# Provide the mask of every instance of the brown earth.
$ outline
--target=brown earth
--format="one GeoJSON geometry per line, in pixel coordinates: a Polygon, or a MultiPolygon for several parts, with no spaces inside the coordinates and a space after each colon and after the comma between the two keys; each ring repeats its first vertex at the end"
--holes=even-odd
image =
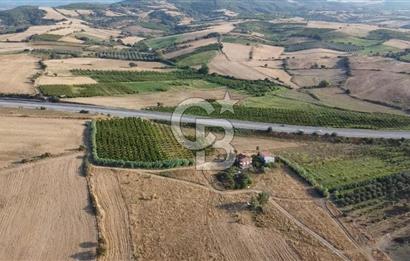
{"type": "Polygon", "coordinates": [[[34,85],[31,80],[32,76],[39,72],[39,64],[38,66],[39,59],[25,54],[16,54],[14,55],[4,55],[0,56],[0,93],[17,94],[31,94],[35,93],[34,85]]]}
{"type": "Polygon", "coordinates": [[[16,168],[0,171],[0,234],[0,260],[94,260],[97,242],[97,232],[95,218],[89,200],[86,180],[81,173],[82,155],[78,153],[58,158],[45,160],[31,164],[27,164],[16,168]]]}

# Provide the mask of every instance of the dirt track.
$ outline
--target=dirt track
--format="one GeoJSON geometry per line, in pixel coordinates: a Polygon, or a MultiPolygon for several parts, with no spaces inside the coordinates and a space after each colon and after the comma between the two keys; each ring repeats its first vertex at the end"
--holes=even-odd
{"type": "Polygon", "coordinates": [[[52,261],[59,260],[94,260],[97,237],[95,218],[88,200],[88,192],[85,178],[81,175],[82,155],[77,153],[71,155],[39,162],[0,172],[0,235],[0,260],[48,260],[52,261]]]}

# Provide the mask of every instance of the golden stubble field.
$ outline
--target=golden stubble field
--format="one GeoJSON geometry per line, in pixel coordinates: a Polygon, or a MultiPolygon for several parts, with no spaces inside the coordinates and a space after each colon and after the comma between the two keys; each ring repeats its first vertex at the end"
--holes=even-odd
{"type": "Polygon", "coordinates": [[[9,167],[23,160],[31,160],[32,158],[40,156],[45,153],[50,153],[54,155],[71,152],[78,149],[83,142],[83,134],[85,129],[84,120],[70,119],[42,118],[8,116],[6,117],[1,117],[0,126],[0,134],[2,138],[0,141],[0,168],[9,167]]]}
{"type": "Polygon", "coordinates": [[[15,54],[11,55],[0,55],[0,93],[13,94],[34,94],[35,92],[34,85],[32,81],[32,76],[39,72],[39,59],[29,55],[23,54],[15,54]]]}
{"type": "Polygon", "coordinates": [[[97,227],[93,208],[90,203],[87,183],[83,169],[84,152],[80,152],[79,148],[83,143],[84,125],[85,119],[75,119],[81,115],[48,111],[16,109],[0,109],[0,186],[0,260],[94,260],[96,255],[97,237],[97,227]],[[38,157],[47,153],[46,157],[38,157]]]}

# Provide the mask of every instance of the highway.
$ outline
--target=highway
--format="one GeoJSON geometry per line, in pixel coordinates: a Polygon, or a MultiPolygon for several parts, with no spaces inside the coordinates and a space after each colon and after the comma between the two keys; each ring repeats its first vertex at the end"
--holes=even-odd
{"type": "MultiPolygon", "coordinates": [[[[154,120],[171,121],[171,114],[162,112],[134,110],[104,106],[99,106],[68,103],[53,103],[28,99],[4,98],[0,98],[0,107],[11,108],[38,109],[42,107],[48,110],[52,110],[66,112],[79,112],[83,110],[87,111],[91,114],[102,114],[120,117],[141,117],[154,120]]],[[[333,128],[321,127],[303,126],[276,124],[256,122],[236,120],[229,120],[234,127],[238,129],[265,131],[270,128],[275,132],[294,133],[302,131],[306,134],[311,134],[316,133],[320,135],[336,133],[340,137],[377,138],[399,139],[403,138],[410,139],[410,131],[382,130],[353,129],[345,128],[333,128]]],[[[217,119],[205,119],[201,117],[203,123],[208,126],[221,126],[221,121],[217,119]]],[[[193,116],[183,115],[181,122],[186,123],[195,123],[197,117],[193,116]]]]}

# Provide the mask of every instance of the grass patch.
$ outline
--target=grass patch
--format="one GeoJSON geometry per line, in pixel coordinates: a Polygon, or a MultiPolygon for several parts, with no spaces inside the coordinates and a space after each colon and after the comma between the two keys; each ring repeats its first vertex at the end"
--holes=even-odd
{"type": "Polygon", "coordinates": [[[198,65],[207,64],[218,54],[218,51],[213,50],[211,51],[207,51],[199,53],[196,53],[182,59],[177,62],[177,66],[181,67],[188,66],[194,66],[198,65]]]}
{"type": "Polygon", "coordinates": [[[360,54],[365,55],[374,55],[379,56],[384,55],[395,52],[399,52],[400,50],[400,49],[393,47],[388,46],[383,44],[378,44],[380,45],[369,46],[364,48],[363,50],[359,51],[360,54]]]}
{"type": "Polygon", "coordinates": [[[366,47],[380,44],[382,42],[379,40],[374,40],[356,37],[344,37],[342,38],[337,38],[331,39],[330,43],[331,42],[341,44],[349,45],[353,45],[362,47],[366,47]]]}
{"type": "Polygon", "coordinates": [[[40,35],[33,35],[31,39],[33,41],[57,41],[61,39],[62,37],[61,35],[47,34],[42,34],[40,35]]]}
{"type": "Polygon", "coordinates": [[[161,49],[169,47],[176,44],[183,39],[182,38],[181,36],[165,36],[167,37],[154,38],[143,41],[149,48],[156,49],[161,49]]]}
{"type": "Polygon", "coordinates": [[[82,97],[105,96],[109,96],[135,94],[149,92],[165,92],[173,88],[211,88],[220,87],[219,85],[200,80],[175,80],[171,81],[152,81],[130,82],[102,83],[83,85],[44,85],[39,87],[42,93],[49,96],[60,96],[69,98],[82,97]]]}

